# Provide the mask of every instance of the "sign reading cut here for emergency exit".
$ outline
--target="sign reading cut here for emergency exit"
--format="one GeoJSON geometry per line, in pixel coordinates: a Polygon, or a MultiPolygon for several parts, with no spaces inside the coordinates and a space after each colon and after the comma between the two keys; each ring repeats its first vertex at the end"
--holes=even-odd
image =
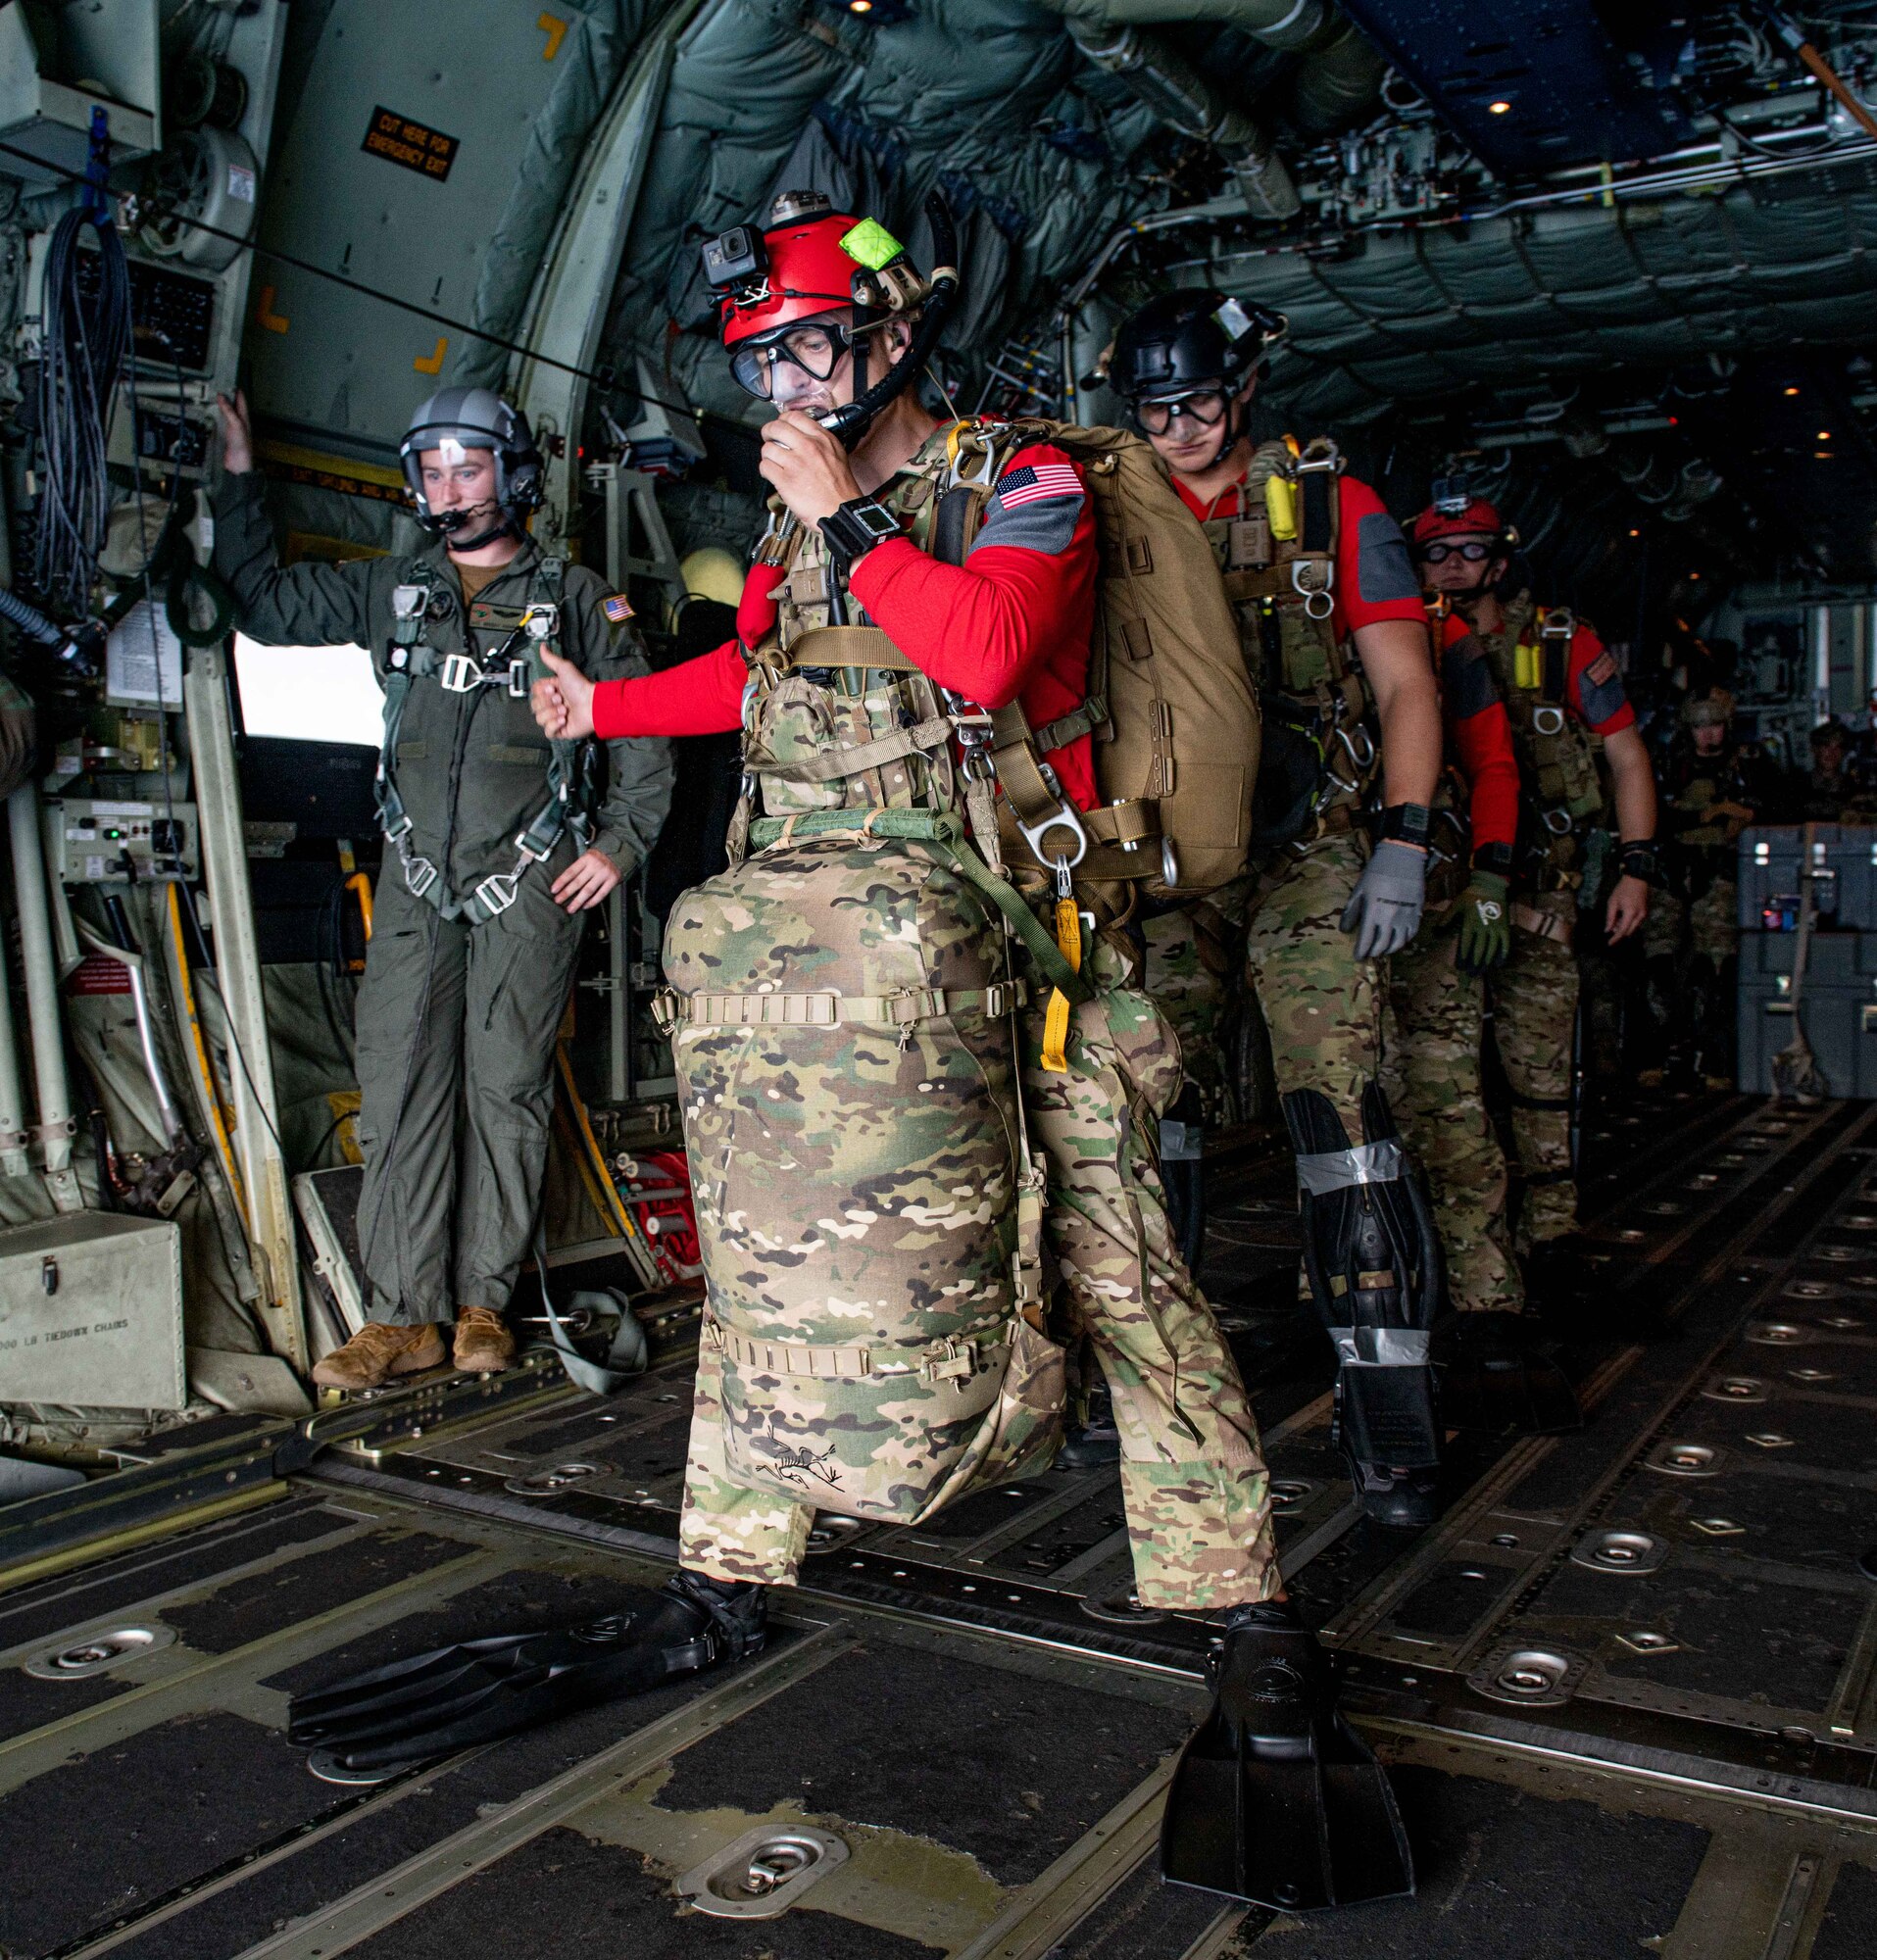
{"type": "Polygon", "coordinates": [[[374,109],[363,149],[438,181],[447,179],[460,141],[379,106],[374,109]]]}

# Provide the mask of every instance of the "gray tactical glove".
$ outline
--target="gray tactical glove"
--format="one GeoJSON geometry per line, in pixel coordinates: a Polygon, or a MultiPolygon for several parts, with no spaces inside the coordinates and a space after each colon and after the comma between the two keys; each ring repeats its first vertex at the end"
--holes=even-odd
{"type": "Polygon", "coordinates": [[[1386,956],[1406,947],[1417,932],[1422,913],[1427,864],[1426,852],[1390,839],[1376,844],[1357,888],[1340,920],[1341,929],[1355,936],[1355,957],[1364,959],[1386,956]]]}

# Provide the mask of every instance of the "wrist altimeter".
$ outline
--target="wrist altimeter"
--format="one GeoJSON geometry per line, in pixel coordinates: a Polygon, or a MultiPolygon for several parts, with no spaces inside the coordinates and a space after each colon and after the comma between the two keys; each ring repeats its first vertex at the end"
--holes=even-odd
{"type": "Polygon", "coordinates": [[[1424,849],[1428,846],[1431,823],[1430,807],[1408,803],[1388,805],[1383,810],[1379,832],[1379,841],[1393,841],[1424,849]]]}
{"type": "Polygon", "coordinates": [[[1651,884],[1656,883],[1659,870],[1659,845],[1654,838],[1623,841],[1618,859],[1620,875],[1637,877],[1651,884]]]}
{"type": "Polygon", "coordinates": [[[900,520],[876,499],[864,496],[847,501],[820,521],[819,527],[831,551],[843,562],[850,564],[879,544],[901,534],[900,520]]]}

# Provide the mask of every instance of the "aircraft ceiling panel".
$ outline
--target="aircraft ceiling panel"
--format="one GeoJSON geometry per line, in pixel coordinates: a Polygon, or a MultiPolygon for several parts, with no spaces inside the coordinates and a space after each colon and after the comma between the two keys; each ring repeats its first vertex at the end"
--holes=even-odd
{"type": "MultiPolygon", "coordinates": [[[[375,0],[338,0],[328,17],[267,186],[262,240],[371,288],[459,319],[473,318],[489,242],[512,194],[563,61],[572,58],[538,8],[504,0],[453,0],[446,17],[425,8],[386,8],[375,0]]],[[[334,283],[263,259],[246,339],[259,413],[351,452],[382,451],[421,397],[446,381],[459,335],[334,283]]]]}
{"type": "Polygon", "coordinates": [[[1692,135],[1692,126],[1671,96],[1652,88],[1623,55],[1590,0],[1345,0],[1346,9],[1423,92],[1475,155],[1502,175],[1529,175],[1569,163],[1639,159],[1662,155],[1692,135]]]}
{"type": "Polygon", "coordinates": [[[1639,208],[1582,207],[1482,220],[1465,229],[1371,235],[1348,258],[1310,258],[1302,253],[1220,257],[1180,269],[1183,280],[1209,279],[1275,306],[1289,315],[1292,332],[1272,367],[1268,391],[1293,413],[1319,422],[1386,408],[1397,400],[1598,372],[1626,362],[1655,368],[1684,359],[1858,342],[1866,337],[1877,273],[1858,242],[1877,228],[1877,193],[1784,200],[1774,209],[1745,190],[1639,208]]]}

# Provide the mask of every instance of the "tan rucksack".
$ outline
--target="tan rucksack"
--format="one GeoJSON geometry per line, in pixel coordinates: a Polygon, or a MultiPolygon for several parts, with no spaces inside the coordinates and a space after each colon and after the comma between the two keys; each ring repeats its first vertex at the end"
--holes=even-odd
{"type": "MultiPolygon", "coordinates": [[[[1031,443],[1053,443],[1081,466],[1093,501],[1101,559],[1086,705],[1030,735],[1036,753],[1091,732],[1098,788],[1110,808],[1158,807],[1160,835],[1172,849],[1149,854],[1154,869],[1137,882],[1149,898],[1200,896],[1228,882],[1245,868],[1260,745],[1260,706],[1210,543],[1148,442],[1128,431],[1030,419],[959,426],[953,482],[972,485],[974,508],[962,538],[936,555],[958,562],[974,531],[1004,460],[1031,443]]],[[[1010,794],[1013,773],[1000,752],[999,774],[1010,794]]]]}

